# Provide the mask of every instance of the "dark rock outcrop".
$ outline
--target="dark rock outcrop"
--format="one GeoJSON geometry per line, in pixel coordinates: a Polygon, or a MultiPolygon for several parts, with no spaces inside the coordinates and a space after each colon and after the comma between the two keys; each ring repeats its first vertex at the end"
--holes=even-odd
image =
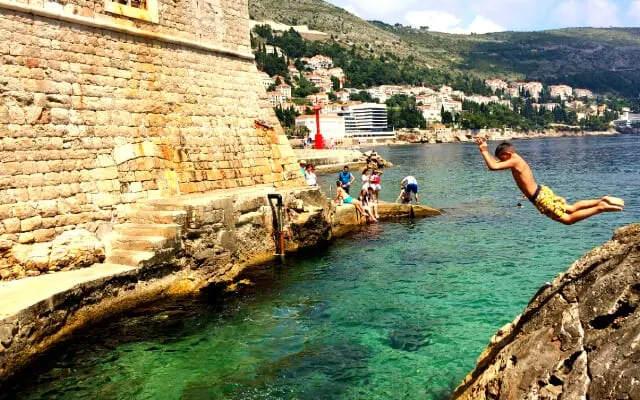
{"type": "Polygon", "coordinates": [[[640,223],[617,230],[611,241],[591,251],[578,261],[565,273],[558,276],[551,285],[541,288],[521,315],[498,332],[480,357],[476,368],[455,391],[454,399],[629,399],[640,398],[640,276],[640,223]]]}

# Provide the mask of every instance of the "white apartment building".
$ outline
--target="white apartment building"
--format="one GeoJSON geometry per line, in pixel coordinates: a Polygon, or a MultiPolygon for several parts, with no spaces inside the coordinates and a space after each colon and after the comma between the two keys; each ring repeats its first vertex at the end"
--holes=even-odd
{"type": "Polygon", "coordinates": [[[373,103],[364,103],[362,104],[354,105],[347,107],[341,111],[339,115],[344,117],[346,133],[348,137],[360,140],[380,139],[395,139],[396,135],[394,131],[388,127],[388,118],[386,105],[373,103]]]}
{"type": "Polygon", "coordinates": [[[386,103],[386,102],[390,96],[388,96],[384,90],[380,87],[373,87],[366,90],[369,93],[373,99],[377,100],[381,103],[386,103]]]}
{"type": "Polygon", "coordinates": [[[540,111],[541,109],[545,109],[548,111],[553,111],[556,107],[560,107],[560,104],[556,103],[545,103],[543,104],[533,103],[532,106],[536,111],[540,111]]]}
{"type": "Polygon", "coordinates": [[[513,82],[510,86],[519,90],[523,90],[529,93],[531,97],[535,98],[535,99],[539,98],[542,92],[544,87],[541,82],[513,82]]]}
{"type": "Polygon", "coordinates": [[[427,123],[431,124],[438,123],[442,122],[442,116],[441,109],[436,106],[419,106],[418,108],[421,112],[427,123]]]}
{"type": "Polygon", "coordinates": [[[268,99],[271,106],[274,107],[280,106],[286,103],[287,102],[287,98],[277,91],[273,91],[271,92],[267,92],[268,99]]]}
{"type": "Polygon", "coordinates": [[[301,58],[300,60],[307,63],[308,67],[314,70],[322,68],[325,69],[329,69],[333,67],[333,60],[329,57],[322,55],[316,55],[310,58],[306,57],[301,58]]]}
{"type": "Polygon", "coordinates": [[[276,91],[282,95],[285,99],[286,100],[290,99],[292,96],[292,87],[286,84],[282,84],[276,87],[276,91]]]}
{"type": "Polygon", "coordinates": [[[324,93],[315,93],[317,94],[313,94],[306,96],[306,99],[310,101],[313,105],[317,102],[321,103],[323,106],[329,103],[329,99],[328,94],[324,93]]]}
{"type": "Polygon", "coordinates": [[[334,93],[338,100],[343,102],[347,102],[350,100],[350,96],[349,92],[343,90],[334,93]]]}
{"type": "Polygon", "coordinates": [[[567,85],[551,85],[549,88],[551,97],[560,97],[561,100],[565,100],[570,97],[573,96],[573,88],[567,85]]]}
{"type": "Polygon", "coordinates": [[[263,83],[263,86],[267,89],[271,86],[275,84],[275,80],[266,73],[261,71],[257,73],[261,79],[263,83]]]}

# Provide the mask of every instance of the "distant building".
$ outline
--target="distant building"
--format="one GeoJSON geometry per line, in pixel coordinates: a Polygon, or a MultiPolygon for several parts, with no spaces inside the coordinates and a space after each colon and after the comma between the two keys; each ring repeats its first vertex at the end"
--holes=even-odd
{"type": "Polygon", "coordinates": [[[286,103],[287,102],[287,98],[277,91],[270,91],[272,92],[267,92],[268,99],[271,106],[274,107],[280,106],[286,103]]]}
{"type": "Polygon", "coordinates": [[[623,108],[622,110],[623,114],[622,118],[613,122],[616,130],[622,133],[631,133],[636,134],[640,133],[640,114],[631,114],[629,108],[623,108]]]}
{"type": "Polygon", "coordinates": [[[573,89],[571,86],[565,85],[553,85],[549,87],[550,95],[551,97],[555,98],[559,97],[561,100],[565,100],[570,97],[573,96],[573,89]]]}
{"type": "Polygon", "coordinates": [[[366,90],[374,100],[378,100],[381,103],[386,103],[386,102],[390,96],[388,95],[382,87],[374,87],[366,90]]]}
{"type": "Polygon", "coordinates": [[[578,88],[573,90],[573,93],[574,97],[579,98],[586,98],[590,99],[595,97],[592,91],[585,89],[578,88]]]}
{"type": "Polygon", "coordinates": [[[418,109],[422,114],[425,119],[429,124],[438,123],[442,122],[442,116],[441,109],[436,106],[418,106],[418,109]]]}
{"type": "Polygon", "coordinates": [[[343,110],[344,106],[343,104],[335,103],[329,103],[325,105],[324,105],[321,111],[321,114],[328,115],[337,115],[343,110]]]}
{"type": "Polygon", "coordinates": [[[556,107],[560,107],[560,104],[556,103],[545,103],[543,104],[533,103],[532,106],[536,111],[541,111],[539,110],[544,109],[548,111],[553,111],[556,107]]]}
{"type": "Polygon", "coordinates": [[[300,72],[296,67],[291,65],[292,66],[288,66],[288,69],[289,75],[293,76],[298,77],[300,76],[300,72]]]}
{"type": "Polygon", "coordinates": [[[542,83],[533,81],[535,82],[512,82],[509,87],[516,88],[519,90],[523,90],[531,96],[532,98],[537,99],[539,98],[542,92],[544,87],[542,83]]]}
{"type": "Polygon", "coordinates": [[[531,97],[535,98],[535,99],[539,98],[542,92],[544,87],[542,83],[538,82],[527,82],[523,87],[525,91],[529,93],[531,97]]]}
{"type": "Polygon", "coordinates": [[[312,104],[318,102],[324,105],[328,104],[330,102],[328,94],[324,93],[316,93],[318,94],[313,94],[306,96],[307,101],[308,99],[312,104]]]}
{"type": "Polygon", "coordinates": [[[520,96],[520,90],[517,88],[511,87],[509,87],[505,89],[505,94],[510,97],[513,98],[519,98],[520,96]]]}
{"type": "Polygon", "coordinates": [[[283,50],[280,48],[276,46],[268,45],[265,46],[266,52],[268,54],[274,54],[278,56],[281,56],[285,54],[283,50]]]}
{"type": "MultiPolygon", "coordinates": [[[[345,124],[345,117],[334,115],[320,115],[320,131],[325,139],[344,139],[346,135],[345,124]]],[[[296,118],[296,127],[301,126],[306,126],[309,130],[312,137],[317,133],[316,119],[315,115],[304,115],[296,118]]]]}
{"type": "Polygon", "coordinates": [[[267,89],[271,86],[275,84],[275,79],[274,79],[267,74],[267,73],[260,71],[258,74],[262,80],[264,88],[267,89]]]}
{"type": "Polygon", "coordinates": [[[299,114],[304,114],[306,110],[306,108],[311,107],[311,106],[303,104],[298,104],[291,102],[287,102],[281,105],[281,107],[285,109],[288,109],[292,107],[299,114]]]}
{"type": "Polygon", "coordinates": [[[300,60],[307,63],[308,67],[314,70],[319,69],[329,69],[333,67],[333,60],[329,57],[322,55],[316,55],[310,58],[306,57],[302,57],[300,60]]]}
{"type": "Polygon", "coordinates": [[[356,139],[362,140],[377,139],[395,139],[395,132],[388,127],[387,109],[384,104],[368,103],[358,104],[343,108],[339,115],[345,118],[345,127],[347,135],[356,139]]]}
{"type": "Polygon", "coordinates": [[[450,95],[453,91],[453,88],[452,88],[448,86],[444,85],[440,87],[439,92],[441,93],[450,95]]]}
{"type": "Polygon", "coordinates": [[[485,80],[485,84],[490,88],[491,88],[494,93],[498,90],[505,90],[509,87],[508,83],[503,80],[499,79],[487,79],[489,80],[485,80]]]}
{"type": "Polygon", "coordinates": [[[316,74],[305,74],[305,78],[312,83],[317,86],[325,84],[331,84],[331,80],[327,78],[316,74]]]}
{"type": "Polygon", "coordinates": [[[350,99],[350,95],[348,91],[342,90],[343,91],[334,92],[335,97],[336,96],[339,101],[344,102],[348,102],[350,99]]]}
{"type": "Polygon", "coordinates": [[[286,84],[282,84],[276,87],[276,91],[282,95],[285,99],[285,101],[291,98],[292,96],[292,87],[286,84]]]}

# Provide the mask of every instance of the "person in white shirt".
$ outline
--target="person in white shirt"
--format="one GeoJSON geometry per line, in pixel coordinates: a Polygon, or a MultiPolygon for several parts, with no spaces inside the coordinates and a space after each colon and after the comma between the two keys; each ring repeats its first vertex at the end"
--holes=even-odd
{"type": "Polygon", "coordinates": [[[306,181],[309,186],[317,186],[317,176],[315,173],[315,166],[312,164],[308,164],[310,165],[307,165],[305,177],[306,181]]]}
{"type": "Polygon", "coordinates": [[[362,173],[362,186],[361,190],[363,190],[367,191],[370,185],[371,181],[371,170],[367,167],[366,166],[362,173]]]}
{"type": "Polygon", "coordinates": [[[415,194],[414,195],[415,201],[417,205],[419,202],[418,187],[418,183],[415,177],[411,176],[407,176],[401,181],[401,185],[406,185],[406,189],[405,190],[408,194],[410,200],[411,193],[415,194]]]}

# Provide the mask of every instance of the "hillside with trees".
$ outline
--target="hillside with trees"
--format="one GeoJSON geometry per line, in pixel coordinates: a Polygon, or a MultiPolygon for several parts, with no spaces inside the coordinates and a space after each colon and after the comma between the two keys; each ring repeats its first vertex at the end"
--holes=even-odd
{"type": "MultiPolygon", "coordinates": [[[[513,80],[539,80],[547,84],[564,83],[579,87],[584,87],[603,94],[610,93],[636,99],[640,93],[640,28],[615,28],[607,29],[577,28],[536,32],[508,32],[480,35],[457,35],[441,33],[399,25],[391,25],[376,21],[365,21],[340,8],[320,0],[249,0],[250,16],[256,20],[273,20],[292,25],[303,24],[331,35],[330,44],[340,47],[365,60],[393,60],[400,68],[387,83],[394,83],[407,78],[407,71],[429,71],[429,74],[419,73],[438,84],[440,80],[469,75],[482,79],[489,77],[500,77],[513,80]]],[[[364,79],[358,83],[364,86],[376,84],[374,79],[364,79]]],[[[369,68],[374,69],[385,66],[370,64],[369,68]]]]}

